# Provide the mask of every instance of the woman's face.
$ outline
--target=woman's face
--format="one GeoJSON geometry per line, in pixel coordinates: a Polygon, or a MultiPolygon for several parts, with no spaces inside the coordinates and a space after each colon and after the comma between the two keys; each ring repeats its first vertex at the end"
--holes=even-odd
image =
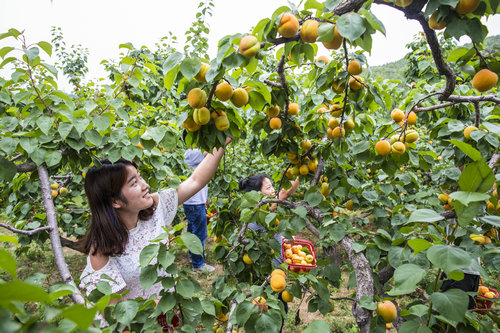
{"type": "Polygon", "coordinates": [[[262,194],[266,195],[273,196],[275,195],[275,191],[271,182],[270,179],[266,178],[264,178],[262,183],[261,190],[262,194]]]}
{"type": "Polygon", "coordinates": [[[132,212],[138,212],[145,209],[150,208],[153,204],[153,198],[149,192],[149,186],[140,175],[138,171],[135,167],[131,165],[127,165],[126,168],[127,174],[126,181],[121,190],[122,196],[128,201],[125,203],[120,201],[120,209],[126,210],[132,212]]]}

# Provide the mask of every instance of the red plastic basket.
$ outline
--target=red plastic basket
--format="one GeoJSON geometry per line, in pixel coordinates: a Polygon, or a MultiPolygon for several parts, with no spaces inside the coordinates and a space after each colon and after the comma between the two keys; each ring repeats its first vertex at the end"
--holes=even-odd
{"type": "Polygon", "coordinates": [[[301,245],[309,250],[309,253],[313,256],[313,260],[310,265],[304,265],[300,264],[288,263],[288,270],[299,273],[303,272],[307,272],[316,267],[317,267],[316,262],[316,255],[314,246],[311,241],[300,239],[291,239],[289,240],[285,240],[282,244],[282,255],[286,260],[285,248],[285,244],[289,244],[292,246],[297,245],[301,245]]]}
{"type": "MultiPolygon", "coordinates": [[[[491,309],[494,303],[492,299],[480,294],[475,296],[475,300],[476,308],[479,309],[491,309]]],[[[488,288],[489,290],[495,294],[495,298],[496,300],[499,296],[499,295],[498,291],[492,288],[488,288]]],[[[476,311],[481,314],[486,314],[486,311],[476,311]]],[[[481,284],[480,284],[479,286],[485,286],[481,284]]]]}
{"type": "Polygon", "coordinates": [[[171,321],[170,325],[168,325],[167,321],[166,314],[162,314],[157,317],[157,321],[160,326],[162,326],[162,332],[174,332],[176,328],[178,328],[182,327],[180,320],[180,319],[177,314],[174,315],[171,321]]]}

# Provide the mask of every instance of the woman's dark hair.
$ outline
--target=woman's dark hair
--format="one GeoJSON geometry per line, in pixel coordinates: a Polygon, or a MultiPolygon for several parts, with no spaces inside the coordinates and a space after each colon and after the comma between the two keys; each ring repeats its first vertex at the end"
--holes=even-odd
{"type": "MultiPolygon", "coordinates": [[[[127,229],[120,219],[118,213],[112,205],[113,200],[120,200],[127,203],[126,199],[122,194],[122,189],[126,182],[127,173],[126,168],[129,164],[137,168],[135,162],[122,159],[112,163],[107,159],[100,160],[101,166],[94,166],[89,169],[85,178],[85,191],[88,201],[91,213],[91,223],[88,229],[87,234],[83,240],[83,251],[88,254],[91,250],[93,255],[99,253],[108,256],[118,255],[123,253],[125,245],[128,241],[129,234],[127,229]]],[[[147,220],[153,215],[155,208],[153,204],[150,208],[140,211],[139,216],[140,220],[147,220]]]]}
{"type": "Polygon", "coordinates": [[[246,192],[255,191],[261,191],[262,185],[265,178],[271,179],[265,174],[257,174],[247,178],[241,179],[238,182],[239,190],[246,191],[246,192]]]}

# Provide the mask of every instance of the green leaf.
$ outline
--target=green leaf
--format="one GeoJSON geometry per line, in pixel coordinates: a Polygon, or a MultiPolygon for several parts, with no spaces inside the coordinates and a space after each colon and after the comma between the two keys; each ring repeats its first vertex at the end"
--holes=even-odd
{"type": "Polygon", "coordinates": [[[433,210],[429,209],[418,209],[413,212],[407,222],[407,223],[418,222],[434,222],[439,221],[444,219],[445,218],[433,210]]]}
{"type": "Polygon", "coordinates": [[[337,21],[337,29],[340,34],[344,37],[353,42],[361,36],[366,30],[363,17],[356,13],[349,13],[341,16],[337,21]]]}
{"type": "Polygon", "coordinates": [[[186,79],[190,80],[200,71],[201,67],[201,62],[199,58],[195,57],[193,58],[186,58],[182,61],[180,66],[180,70],[182,74],[186,79]]]}
{"type": "Polygon", "coordinates": [[[156,127],[149,127],[141,137],[141,138],[145,140],[149,140],[151,139],[155,141],[158,144],[162,141],[167,131],[166,127],[162,126],[158,126],[156,127]]]}
{"type": "Polygon", "coordinates": [[[52,45],[49,43],[44,41],[40,41],[39,43],[38,41],[38,46],[43,50],[50,56],[52,55],[52,45]]]}
{"type": "Polygon", "coordinates": [[[418,283],[420,282],[425,275],[426,271],[418,266],[414,264],[404,264],[395,269],[394,275],[394,288],[387,293],[391,296],[395,296],[407,294],[414,292],[418,283]]]}
{"type": "Polygon", "coordinates": [[[145,290],[149,288],[156,282],[158,275],[158,273],[156,267],[151,265],[150,265],[143,267],[141,270],[140,277],[140,281],[141,287],[145,290]]]}
{"type": "Polygon", "coordinates": [[[6,55],[13,50],[14,50],[14,47],[11,47],[7,46],[0,49],[0,57],[2,58],[6,57],[4,56],[6,55]]]}
{"type": "MultiPolygon", "coordinates": [[[[164,63],[162,67],[163,67],[163,72],[166,73],[178,65],[179,65],[183,57],[182,53],[178,52],[175,52],[170,55],[169,55],[167,59],[164,63]]],[[[200,64],[200,69],[201,67],[201,62],[200,64]]]]}
{"type": "Polygon", "coordinates": [[[279,314],[271,312],[271,313],[263,311],[256,321],[255,326],[256,333],[257,332],[276,332],[278,331],[280,326],[281,326],[281,317],[279,314]],[[276,314],[277,316],[274,315],[276,314]]]}
{"type": "Polygon", "coordinates": [[[427,250],[427,257],[431,263],[435,266],[444,270],[448,274],[452,271],[469,266],[471,263],[471,258],[469,254],[465,251],[460,248],[438,244],[433,246],[427,250]]]}
{"type": "Polygon", "coordinates": [[[64,318],[68,319],[77,324],[78,328],[82,330],[86,330],[92,324],[94,317],[96,313],[96,309],[92,308],[88,308],[83,304],[75,304],[66,308],[58,315],[64,318]]]}
{"type": "Polygon", "coordinates": [[[234,312],[235,313],[236,321],[241,325],[245,325],[252,313],[252,311],[255,311],[255,306],[250,302],[242,302],[236,306],[236,308],[234,312]]]}
{"type": "Polygon", "coordinates": [[[93,119],[93,123],[99,132],[103,133],[108,129],[110,128],[111,123],[110,119],[106,115],[102,115],[93,119]]]}
{"type": "Polygon", "coordinates": [[[325,322],[321,320],[315,320],[302,332],[305,333],[329,333],[330,331],[329,325],[325,322]]]}
{"type": "Polygon", "coordinates": [[[4,249],[0,248],[0,269],[6,271],[9,275],[15,279],[17,279],[17,274],[16,267],[17,269],[17,264],[15,259],[10,252],[4,249]]]}
{"type": "Polygon", "coordinates": [[[183,233],[180,237],[182,240],[184,244],[189,250],[190,251],[195,254],[202,255],[203,253],[203,248],[200,239],[195,235],[191,233],[187,232],[183,233]]]}
{"type": "Polygon", "coordinates": [[[414,255],[416,255],[420,252],[425,250],[431,247],[432,245],[431,243],[426,240],[418,238],[419,239],[412,239],[408,240],[408,244],[414,251],[414,255]]]}
{"type": "Polygon", "coordinates": [[[81,135],[86,129],[90,123],[90,120],[86,118],[78,118],[76,119],[75,119],[73,124],[79,135],[81,135]]]}
{"type": "Polygon", "coordinates": [[[52,167],[55,166],[60,163],[60,162],[62,158],[62,153],[58,151],[47,151],[45,154],[44,160],[48,167],[52,167]]]}
{"type": "Polygon", "coordinates": [[[462,290],[457,288],[453,288],[443,292],[445,293],[437,292],[431,294],[430,298],[436,310],[442,315],[446,318],[456,323],[461,322],[464,320],[468,305],[469,299],[468,295],[462,290]]]}
{"type": "Polygon", "coordinates": [[[470,202],[475,202],[487,200],[490,196],[486,193],[472,192],[459,191],[451,193],[450,197],[454,199],[455,200],[459,201],[466,206],[468,206],[470,202]]]}
{"type": "Polygon", "coordinates": [[[161,247],[159,252],[158,257],[157,259],[159,264],[163,266],[163,270],[167,268],[174,263],[175,259],[175,255],[169,251],[165,247],[161,247]]]}
{"type": "Polygon", "coordinates": [[[373,299],[372,297],[368,296],[364,295],[366,296],[361,296],[360,301],[360,306],[364,308],[372,311],[376,310],[377,306],[377,304],[373,299]]]}
{"type": "Polygon", "coordinates": [[[68,122],[60,122],[58,126],[58,131],[60,135],[63,140],[68,136],[71,131],[73,127],[73,124],[68,122]]]}
{"type": "Polygon", "coordinates": [[[158,304],[159,309],[164,313],[165,313],[173,309],[176,304],[176,298],[175,294],[169,293],[168,294],[162,297],[158,304]]]}
{"type": "Polygon", "coordinates": [[[307,0],[304,6],[304,9],[316,9],[320,11],[323,9],[323,4],[315,0],[307,0]]]}
{"type": "Polygon", "coordinates": [[[315,191],[311,191],[313,192],[307,192],[304,198],[305,201],[312,207],[314,207],[320,204],[323,200],[323,196],[322,194],[315,191]]]}
{"type": "Polygon", "coordinates": [[[372,28],[379,31],[385,36],[386,34],[385,26],[383,24],[373,13],[369,11],[364,8],[362,8],[357,12],[362,15],[363,15],[368,22],[372,28]]]}
{"type": "Polygon", "coordinates": [[[23,50],[27,57],[28,57],[29,61],[32,61],[39,56],[39,49],[36,47],[32,47],[28,49],[27,49],[23,47],[23,50]]]}
{"type": "Polygon", "coordinates": [[[40,129],[44,134],[48,135],[54,121],[54,117],[42,116],[36,120],[36,123],[40,129]]]}
{"type": "Polygon", "coordinates": [[[500,227],[500,216],[495,216],[492,215],[488,216],[480,217],[479,219],[482,223],[486,223],[491,225],[495,227],[500,227]]]}
{"type": "Polygon", "coordinates": [[[176,291],[182,296],[187,298],[191,298],[193,295],[195,291],[195,286],[192,281],[191,281],[187,279],[182,279],[177,282],[176,287],[176,291]]]}
{"type": "Polygon", "coordinates": [[[118,322],[119,322],[125,325],[129,325],[130,323],[135,317],[139,309],[139,303],[133,300],[128,300],[124,301],[118,302],[114,310],[114,318],[116,318],[118,322]]]}
{"type": "Polygon", "coordinates": [[[462,141],[454,140],[449,140],[449,142],[455,145],[474,161],[478,161],[481,157],[481,153],[476,149],[469,144],[466,143],[462,141]]]}
{"type": "Polygon", "coordinates": [[[9,303],[14,301],[25,302],[35,302],[50,303],[50,297],[41,287],[20,281],[11,281],[13,282],[0,283],[0,302],[9,303]]]}
{"type": "Polygon", "coordinates": [[[334,36],[334,31],[335,25],[330,23],[321,23],[318,29],[318,36],[317,41],[320,42],[327,42],[332,40],[334,36]]]}
{"type": "Polygon", "coordinates": [[[15,164],[6,159],[2,157],[0,157],[0,179],[4,181],[9,182],[14,178],[17,172],[17,169],[15,164]]]}
{"type": "Polygon", "coordinates": [[[143,249],[140,254],[139,261],[141,267],[145,267],[147,265],[155,258],[158,253],[160,246],[159,244],[150,244],[143,248],[143,249]]]}
{"type": "Polygon", "coordinates": [[[490,167],[483,160],[479,160],[468,164],[461,174],[459,180],[459,186],[462,191],[475,192],[488,192],[492,187],[495,181],[495,177],[490,167]]]}
{"type": "Polygon", "coordinates": [[[431,329],[430,329],[426,326],[422,325],[419,320],[410,320],[412,321],[407,321],[402,324],[398,331],[398,333],[432,333],[431,329]]]}
{"type": "Polygon", "coordinates": [[[2,235],[0,235],[0,242],[9,242],[17,246],[19,245],[18,241],[16,236],[2,235]]]}
{"type": "Polygon", "coordinates": [[[366,141],[360,143],[355,145],[352,149],[352,154],[357,154],[355,155],[362,153],[366,151],[370,148],[370,142],[366,141]]]}

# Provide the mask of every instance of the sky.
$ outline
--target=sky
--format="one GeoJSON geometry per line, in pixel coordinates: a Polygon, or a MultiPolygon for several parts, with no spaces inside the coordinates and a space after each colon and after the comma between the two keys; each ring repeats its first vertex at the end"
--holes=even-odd
{"type": "MultiPolygon", "coordinates": [[[[131,42],[135,47],[146,46],[153,49],[155,44],[170,31],[177,37],[181,48],[184,41],[184,33],[195,19],[199,1],[195,0],[84,0],[0,0],[0,33],[6,32],[10,28],[25,30],[27,42],[51,41],[50,26],[61,26],[66,45],[79,44],[89,49],[88,73],[87,80],[106,76],[100,61],[104,59],[117,59],[120,52],[118,45],[122,43],[131,42]]],[[[263,18],[270,17],[278,7],[289,4],[286,0],[214,0],[215,5],[212,17],[207,20],[210,26],[209,45],[209,55],[213,58],[216,53],[217,43],[223,36],[238,33],[246,33],[263,18]]],[[[378,32],[374,35],[373,48],[367,62],[372,66],[398,60],[407,53],[405,46],[421,28],[415,21],[406,20],[401,12],[382,5],[372,5],[373,12],[385,24],[386,36],[378,32]]],[[[490,35],[500,34],[500,14],[486,22],[490,35]]],[[[319,52],[326,55],[327,51],[321,46],[319,52]]],[[[1,40],[0,47],[5,46],[6,40],[1,40]]]]}

